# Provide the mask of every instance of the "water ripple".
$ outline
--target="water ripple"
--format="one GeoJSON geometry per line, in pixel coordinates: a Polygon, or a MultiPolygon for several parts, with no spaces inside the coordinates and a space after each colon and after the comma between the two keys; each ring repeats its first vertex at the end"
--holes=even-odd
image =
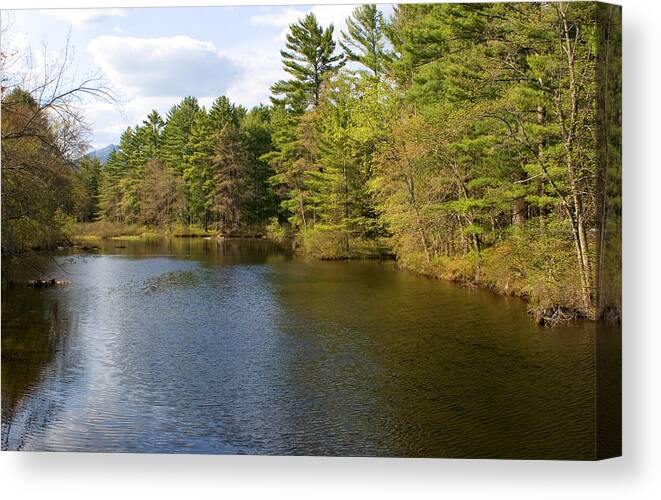
{"type": "Polygon", "coordinates": [[[186,243],[186,247],[128,248],[124,255],[102,255],[69,263],[75,283],[63,289],[3,293],[2,449],[40,450],[458,457],[543,458],[594,458],[595,327],[588,323],[552,330],[537,328],[526,315],[523,303],[484,292],[475,292],[394,270],[390,264],[367,262],[312,262],[284,256],[267,248],[233,246],[217,249],[214,242],[186,243]]]}

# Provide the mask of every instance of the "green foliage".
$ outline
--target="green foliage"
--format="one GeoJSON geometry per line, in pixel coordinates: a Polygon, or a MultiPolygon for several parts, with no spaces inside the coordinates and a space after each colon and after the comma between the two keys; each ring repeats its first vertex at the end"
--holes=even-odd
{"type": "Polygon", "coordinates": [[[214,198],[213,207],[220,217],[221,226],[225,232],[234,232],[242,224],[242,207],[249,197],[247,172],[246,167],[249,161],[248,152],[243,133],[237,128],[228,125],[221,130],[216,139],[215,154],[212,159],[214,174],[214,198]]]}
{"type": "Polygon", "coordinates": [[[232,104],[226,97],[222,96],[215,100],[208,112],[191,96],[171,108],[165,122],[154,110],[141,125],[125,131],[120,140],[118,150],[112,153],[100,174],[98,193],[98,219],[129,224],[137,223],[166,227],[199,225],[205,233],[209,227],[229,226],[236,231],[240,225],[260,225],[275,212],[276,198],[267,181],[273,173],[268,163],[260,158],[272,149],[271,129],[271,109],[261,106],[247,112],[243,107],[232,104]]]}
{"type": "Polygon", "coordinates": [[[350,235],[345,231],[324,227],[322,225],[312,228],[302,230],[299,235],[299,239],[305,254],[313,257],[331,260],[342,259],[350,257],[350,235]]]}
{"type": "MultiPolygon", "coordinates": [[[[340,44],[346,55],[346,59],[360,64],[367,69],[367,76],[379,81],[384,74],[387,66],[392,57],[387,49],[387,41],[385,33],[385,22],[382,14],[374,4],[365,4],[357,7],[347,21],[347,31],[341,33],[341,39],[340,44]]],[[[366,70],[361,70],[364,74],[366,70]]]]}
{"type": "MultiPolygon", "coordinates": [[[[59,126],[58,117],[50,114],[27,92],[18,88],[3,96],[1,104],[2,120],[2,194],[2,253],[6,256],[19,256],[35,248],[52,248],[66,241],[66,232],[71,224],[71,220],[90,210],[89,199],[84,186],[84,181],[73,160],[61,143],[57,134],[59,126]]],[[[93,185],[93,166],[89,165],[87,180],[93,185]]]]}
{"type": "Polygon", "coordinates": [[[323,96],[317,111],[313,116],[316,132],[318,161],[324,168],[307,172],[305,183],[310,193],[308,201],[315,223],[327,225],[346,232],[353,237],[377,237],[385,234],[385,227],[379,219],[372,193],[369,188],[369,181],[371,176],[372,156],[375,150],[374,138],[361,120],[368,116],[360,108],[365,105],[369,105],[369,97],[364,94],[365,90],[357,80],[348,74],[338,74],[330,83],[323,96]]]}
{"type": "Polygon", "coordinates": [[[287,232],[285,227],[279,222],[278,218],[274,216],[269,219],[265,229],[266,237],[278,243],[283,243],[287,236],[287,232]]]}
{"type": "Polygon", "coordinates": [[[209,211],[213,204],[214,189],[212,164],[211,157],[213,153],[215,138],[213,126],[209,117],[204,109],[199,109],[196,113],[190,131],[187,144],[187,154],[183,157],[184,165],[182,175],[187,191],[188,222],[203,223],[205,228],[209,225],[209,211]]]}
{"type": "Polygon", "coordinates": [[[261,158],[273,149],[271,118],[272,110],[264,106],[258,106],[249,111],[241,122],[241,126],[246,156],[246,188],[250,194],[246,197],[243,211],[247,222],[253,224],[258,224],[268,219],[277,213],[277,197],[269,184],[269,179],[274,173],[268,162],[261,158]]]}
{"type": "MultiPolygon", "coordinates": [[[[154,110],[140,125],[126,130],[104,167],[84,159],[77,176],[62,169],[47,174],[72,194],[65,203],[45,195],[39,214],[56,228],[67,224],[45,213],[77,214],[78,219],[187,228],[216,229],[232,234],[249,227],[266,226],[266,234],[277,241],[293,234],[306,254],[326,258],[344,258],[391,251],[383,247],[386,240],[403,265],[428,274],[524,296],[542,316],[557,305],[595,317],[597,266],[616,265],[617,247],[605,244],[598,264],[594,232],[602,209],[619,215],[621,199],[618,192],[611,193],[612,205],[597,205],[599,182],[616,177],[619,125],[615,116],[603,137],[614,143],[605,159],[597,157],[596,119],[607,111],[597,108],[596,52],[605,42],[603,8],[590,3],[407,4],[395,6],[392,18],[387,21],[373,4],[356,7],[339,39],[343,53],[336,52],[332,26],[322,27],[311,13],[291,25],[281,54],[283,67],[290,77],[272,85],[271,105],[247,110],[219,96],[207,112],[192,96],[172,107],[164,120],[154,110]],[[600,173],[596,163],[609,164],[600,173]]],[[[22,190],[18,171],[2,182],[15,197],[8,205],[16,210],[25,203],[35,204],[44,190],[22,190]]],[[[2,154],[16,152],[45,164],[62,165],[32,140],[4,146],[2,154]]],[[[26,237],[40,227],[37,217],[13,222],[11,227],[26,237]]],[[[15,109],[37,106],[29,93],[15,93],[15,109]]],[[[600,228],[617,234],[618,227],[604,222],[600,228]]],[[[49,134],[48,122],[37,125],[49,134]]]]}
{"type": "Polygon", "coordinates": [[[185,166],[184,158],[192,153],[188,150],[189,138],[196,116],[200,113],[200,108],[196,98],[192,97],[187,97],[180,103],[172,107],[168,113],[167,120],[163,133],[163,142],[161,150],[161,154],[166,166],[181,176],[185,166]]]}
{"type": "Polygon", "coordinates": [[[548,309],[548,303],[561,304],[590,317],[594,315],[594,244],[588,230],[596,225],[595,190],[594,77],[594,39],[596,7],[592,4],[486,4],[398,5],[387,30],[395,52],[390,71],[400,96],[400,117],[390,121],[391,137],[377,157],[377,174],[372,181],[378,195],[379,207],[393,234],[395,248],[405,264],[433,275],[439,273],[456,280],[483,282],[483,274],[515,276],[505,256],[524,247],[521,239],[533,243],[521,252],[535,252],[534,247],[547,249],[554,261],[530,259],[522,264],[532,277],[523,279],[520,292],[539,310],[548,309]],[[563,224],[564,232],[551,231],[556,221],[563,224]],[[491,260],[500,255],[506,262],[491,260]],[[530,228],[545,228],[535,234],[530,228]],[[559,247],[550,244],[559,237],[559,247]]]}
{"type": "Polygon", "coordinates": [[[324,29],[318,23],[314,14],[310,13],[300,20],[290,26],[290,30],[286,38],[286,50],[281,51],[284,70],[293,77],[289,80],[282,80],[275,83],[271,88],[273,95],[272,100],[274,104],[283,105],[294,112],[299,114],[311,107],[315,107],[319,102],[323,80],[328,73],[344,64],[344,54],[334,54],[336,45],[333,39],[333,25],[324,29]]]}
{"type": "Polygon", "coordinates": [[[531,221],[522,228],[517,228],[507,240],[495,246],[483,254],[479,274],[478,282],[499,292],[520,296],[527,299],[532,313],[539,319],[559,305],[569,310],[583,311],[582,314],[586,314],[583,308],[580,278],[576,272],[575,257],[575,250],[572,240],[572,232],[568,221],[554,216],[548,219],[541,225],[535,221],[531,221]]]}
{"type": "Polygon", "coordinates": [[[280,200],[281,215],[287,216],[289,221],[294,228],[306,228],[311,217],[307,203],[308,192],[305,183],[306,172],[316,168],[314,150],[316,143],[314,136],[309,133],[314,127],[310,127],[309,117],[304,120],[300,117],[288,112],[282,107],[276,107],[272,113],[273,150],[261,156],[260,159],[267,162],[275,174],[267,180],[280,200]]]}
{"type": "Polygon", "coordinates": [[[98,217],[99,211],[99,200],[102,165],[98,158],[86,156],[81,159],[79,169],[80,181],[84,191],[81,197],[81,212],[80,216],[81,220],[89,222],[94,220],[98,217]]]}
{"type": "Polygon", "coordinates": [[[170,227],[179,219],[184,208],[184,201],[183,180],[166,167],[160,160],[153,159],[149,161],[145,167],[143,177],[139,184],[140,214],[140,221],[145,224],[163,227],[170,227]]]}

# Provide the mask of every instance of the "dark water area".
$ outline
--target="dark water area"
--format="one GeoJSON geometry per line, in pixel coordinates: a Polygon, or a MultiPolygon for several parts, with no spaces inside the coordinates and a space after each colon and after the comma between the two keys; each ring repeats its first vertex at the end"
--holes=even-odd
{"type": "MultiPolygon", "coordinates": [[[[596,458],[597,324],[584,322],[552,330],[534,325],[523,302],[426,278],[397,269],[395,263],[370,261],[327,262],[308,260],[285,253],[265,241],[178,239],[149,242],[107,242],[93,254],[63,253],[48,264],[54,277],[71,281],[69,285],[41,289],[6,285],[2,291],[2,450],[438,457],[589,459],[596,458]]],[[[616,359],[619,347],[619,329],[601,326],[601,333],[613,341],[598,344],[616,359]]]]}

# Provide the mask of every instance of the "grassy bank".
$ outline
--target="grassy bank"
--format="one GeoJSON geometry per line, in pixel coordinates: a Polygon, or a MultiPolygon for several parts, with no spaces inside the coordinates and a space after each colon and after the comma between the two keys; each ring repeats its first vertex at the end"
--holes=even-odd
{"type": "Polygon", "coordinates": [[[581,288],[575,255],[570,241],[553,231],[544,231],[534,227],[515,230],[491,247],[478,253],[474,251],[460,256],[440,256],[429,259],[422,253],[417,253],[398,255],[398,260],[403,267],[430,277],[448,280],[468,286],[475,286],[488,289],[500,294],[519,297],[528,302],[528,310],[538,323],[551,326],[571,320],[591,318],[591,311],[584,311],[580,293],[581,288]]]}
{"type": "Polygon", "coordinates": [[[326,260],[369,259],[380,259],[393,258],[392,248],[386,239],[369,239],[352,236],[344,231],[309,229],[300,232],[297,236],[295,242],[297,249],[302,253],[317,259],[326,260]]]}
{"type": "Polygon", "coordinates": [[[195,226],[188,226],[178,225],[166,227],[156,227],[134,224],[136,225],[100,221],[89,223],[80,223],[73,226],[70,231],[70,238],[74,241],[87,241],[103,239],[144,240],[160,237],[209,237],[217,235],[219,231],[208,230],[195,226]]]}
{"type": "Polygon", "coordinates": [[[263,225],[253,225],[230,231],[223,231],[213,228],[205,229],[196,225],[177,225],[156,227],[136,224],[128,224],[101,221],[97,222],[73,224],[67,232],[69,239],[74,242],[80,242],[109,239],[122,240],[146,240],[154,238],[173,238],[216,237],[220,236],[230,238],[259,238],[268,237],[267,232],[263,225]]]}

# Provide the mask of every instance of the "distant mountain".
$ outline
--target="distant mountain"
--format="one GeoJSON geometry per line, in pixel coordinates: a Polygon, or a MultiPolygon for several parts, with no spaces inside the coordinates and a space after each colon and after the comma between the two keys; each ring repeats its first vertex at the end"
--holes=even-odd
{"type": "Polygon", "coordinates": [[[94,150],[86,154],[85,156],[99,159],[100,162],[105,164],[110,154],[118,149],[118,145],[111,144],[101,149],[94,150]]]}

